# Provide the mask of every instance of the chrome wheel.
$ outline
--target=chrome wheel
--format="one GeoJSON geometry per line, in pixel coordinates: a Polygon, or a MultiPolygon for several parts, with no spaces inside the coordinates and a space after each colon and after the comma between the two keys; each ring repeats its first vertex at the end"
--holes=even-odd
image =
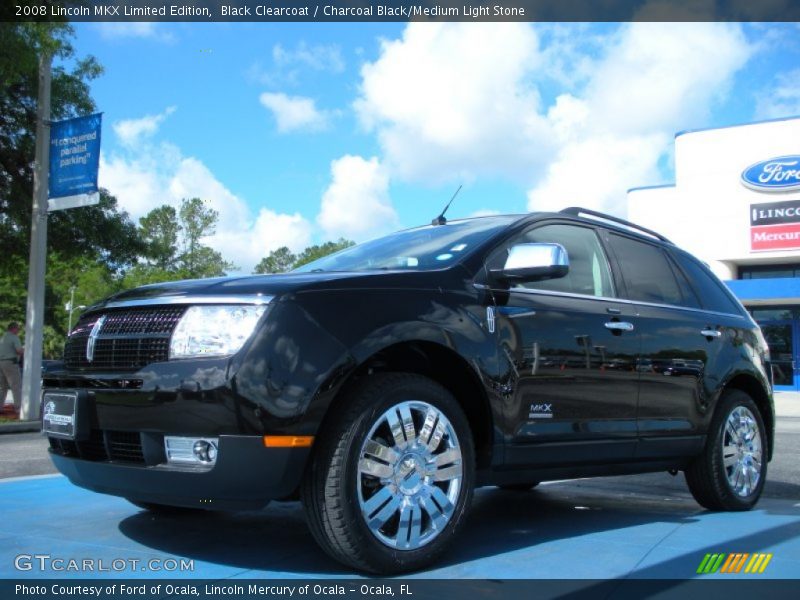
{"type": "Polygon", "coordinates": [[[453,516],[464,477],[461,448],[453,426],[440,409],[424,401],[406,401],[393,406],[381,415],[372,426],[361,447],[357,468],[358,497],[361,514],[370,532],[386,546],[403,550],[414,550],[431,542],[444,530],[453,516]]]}
{"type": "Polygon", "coordinates": [[[758,424],[752,412],[744,406],[737,406],[728,416],[721,441],[723,464],[727,480],[732,490],[737,496],[746,497],[752,494],[757,488],[762,472],[762,441],[758,424]]]}

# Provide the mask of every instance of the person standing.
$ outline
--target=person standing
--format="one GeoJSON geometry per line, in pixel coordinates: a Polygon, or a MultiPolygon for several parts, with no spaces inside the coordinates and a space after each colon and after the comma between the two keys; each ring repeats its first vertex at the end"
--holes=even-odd
{"type": "Polygon", "coordinates": [[[18,336],[20,326],[15,322],[11,322],[0,340],[0,408],[4,406],[8,389],[10,388],[13,395],[15,412],[19,414],[22,394],[21,389],[21,379],[19,365],[19,361],[24,353],[23,347],[18,336]]]}

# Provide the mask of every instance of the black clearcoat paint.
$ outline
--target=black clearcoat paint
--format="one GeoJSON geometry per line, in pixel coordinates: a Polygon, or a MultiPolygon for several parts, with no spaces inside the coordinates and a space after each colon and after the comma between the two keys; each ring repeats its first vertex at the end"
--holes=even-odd
{"type": "MultiPolygon", "coordinates": [[[[309,452],[257,448],[263,434],[320,435],[327,412],[336,409],[349,382],[374,370],[396,370],[392,356],[415,356],[400,369],[420,367],[426,374],[469,390],[473,427],[484,427],[488,438],[478,480],[484,483],[523,481],[581,475],[679,468],[701,449],[716,402],[727,384],[755,392],[770,433],[774,422],[771,393],[764,360],[765,352],[756,326],[744,310],[736,316],[628,301],[621,284],[614,299],[512,289],[488,276],[486,258],[514,234],[542,223],[580,223],[600,230],[616,228],[574,217],[541,213],[523,216],[447,268],[434,271],[319,272],[175,282],[129,290],[91,308],[88,313],[102,313],[109,303],[205,296],[218,298],[259,294],[274,297],[251,338],[237,354],[228,358],[175,360],[153,363],[135,372],[73,372],[51,367],[45,377],[45,389],[82,389],[88,394],[92,429],[162,435],[229,436],[240,445],[239,456],[274,463],[245,490],[247,480],[208,476],[207,493],[234,507],[231,484],[244,504],[254,505],[288,494],[299,484],[309,452]],[[603,325],[614,319],[634,323],[634,332],[613,333],[603,325]],[[723,336],[710,341],[697,333],[706,327],[721,329],[723,336]],[[436,371],[441,357],[448,357],[448,372],[436,371]],[[490,327],[487,309],[494,311],[494,327],[490,327]]],[[[152,467],[92,463],[72,457],[58,456],[55,464],[75,482],[96,490],[150,501],[194,505],[199,487],[180,482],[203,474],[181,475],[172,480],[161,471],[156,478],[143,472],[152,467]]],[[[619,279],[618,266],[609,254],[610,266],[619,279]]],[[[231,461],[220,462],[215,469],[233,468],[231,461]]]]}

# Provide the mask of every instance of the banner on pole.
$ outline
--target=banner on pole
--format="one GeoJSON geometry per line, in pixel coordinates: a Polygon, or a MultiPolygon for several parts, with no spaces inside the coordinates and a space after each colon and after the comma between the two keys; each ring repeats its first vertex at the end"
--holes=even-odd
{"type": "Polygon", "coordinates": [[[97,183],[101,135],[101,126],[102,114],[97,114],[51,123],[50,134],[50,161],[48,210],[52,211],[96,204],[100,201],[97,183]]]}

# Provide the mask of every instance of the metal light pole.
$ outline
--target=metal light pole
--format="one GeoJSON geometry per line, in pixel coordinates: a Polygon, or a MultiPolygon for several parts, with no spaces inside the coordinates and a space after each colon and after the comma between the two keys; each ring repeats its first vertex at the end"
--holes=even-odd
{"type": "Polygon", "coordinates": [[[75,286],[71,286],[70,291],[70,300],[66,307],[68,314],[68,318],[67,337],[70,333],[72,328],[72,315],[75,310],[82,310],[87,307],[84,305],[74,306],[74,302],[75,286]]]}
{"type": "Polygon", "coordinates": [[[43,347],[44,305],[44,278],[46,263],[47,237],[50,122],[51,54],[43,53],[39,60],[39,84],[37,110],[36,150],[33,189],[33,205],[31,224],[31,238],[25,335],[24,370],[22,378],[22,398],[20,419],[25,420],[36,419],[39,415],[39,401],[41,393],[41,363],[43,347]]]}

